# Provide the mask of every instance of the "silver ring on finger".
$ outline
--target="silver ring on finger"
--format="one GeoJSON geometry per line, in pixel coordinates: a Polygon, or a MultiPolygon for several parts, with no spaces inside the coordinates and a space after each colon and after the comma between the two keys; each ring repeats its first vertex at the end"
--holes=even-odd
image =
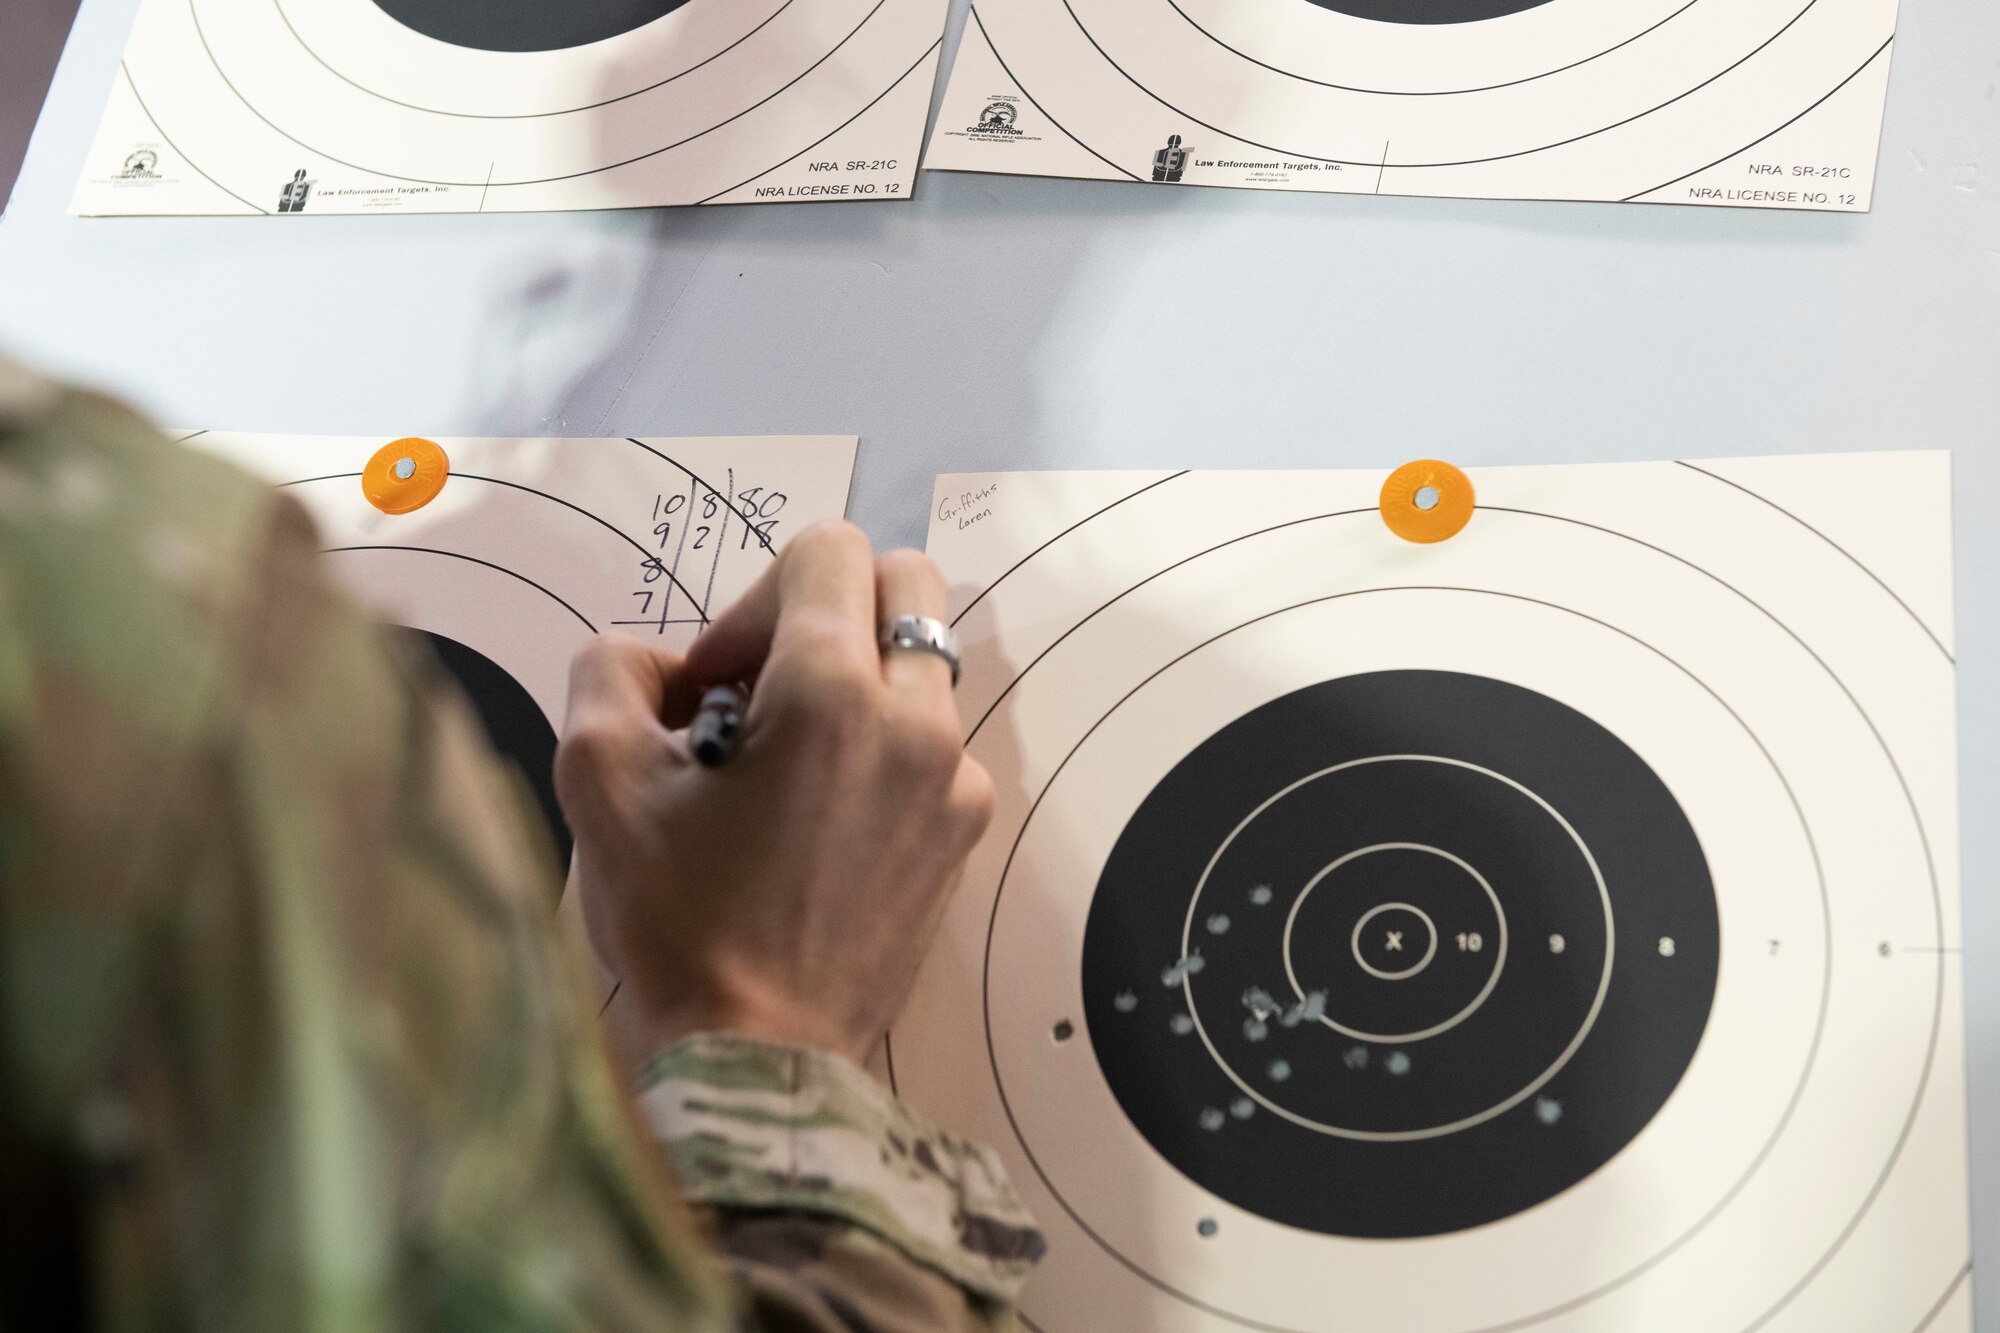
{"type": "Polygon", "coordinates": [[[958,637],[950,627],[934,617],[904,614],[883,621],[878,632],[878,642],[884,655],[892,651],[903,650],[928,653],[942,658],[950,667],[953,687],[958,683],[961,672],[961,657],[958,637]]]}

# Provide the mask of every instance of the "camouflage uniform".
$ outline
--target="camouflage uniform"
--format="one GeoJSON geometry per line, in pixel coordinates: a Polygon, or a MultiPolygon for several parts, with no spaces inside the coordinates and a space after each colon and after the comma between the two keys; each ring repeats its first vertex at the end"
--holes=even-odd
{"type": "Polygon", "coordinates": [[[551,917],[552,859],[513,779],[490,758],[468,707],[327,588],[303,512],[220,463],[167,445],[119,408],[0,366],[0,1329],[421,1330],[985,1330],[1012,1326],[1011,1301],[1042,1245],[988,1151],[932,1129],[841,1058],[708,1034],[652,1057],[628,1090],[606,1061],[574,940],[551,917]],[[640,1127],[641,1114],[679,1173],[677,1193],[640,1127]]]}

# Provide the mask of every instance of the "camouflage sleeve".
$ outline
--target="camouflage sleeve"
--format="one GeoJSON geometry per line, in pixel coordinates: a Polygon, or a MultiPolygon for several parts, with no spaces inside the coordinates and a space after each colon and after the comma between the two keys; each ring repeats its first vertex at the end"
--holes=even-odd
{"type": "Polygon", "coordinates": [[[723,1033],[689,1037],[656,1056],[640,1071],[641,1103],[654,1132],[669,1149],[685,1192],[708,1207],[712,1230],[769,1331],[892,1333],[1011,1328],[1013,1301],[1045,1244],[990,1150],[941,1131],[910,1110],[853,1063],[829,1053],[772,1046],[723,1033]]]}
{"type": "Polygon", "coordinates": [[[301,509],[240,473],[171,445],[115,405],[0,370],[0,1328],[533,1331],[736,1329],[738,1303],[605,1057],[574,952],[551,923],[556,871],[517,779],[495,762],[467,705],[332,589],[301,509]]]}

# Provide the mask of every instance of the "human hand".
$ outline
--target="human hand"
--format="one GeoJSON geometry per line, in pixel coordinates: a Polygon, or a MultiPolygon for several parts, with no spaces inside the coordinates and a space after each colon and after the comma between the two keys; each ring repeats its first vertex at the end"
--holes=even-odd
{"type": "Polygon", "coordinates": [[[771,1042],[827,1048],[861,1062],[901,1009],[963,862],[992,815],[992,781],[962,750],[948,664],[931,654],[878,651],[877,623],[896,614],[943,615],[946,589],[934,564],[913,550],[872,557],[866,536],[849,524],[829,524],[800,533],[752,588],[699,637],[685,658],[621,636],[599,636],[573,663],[568,718],[556,760],[556,789],[576,839],[577,884],[592,943],[619,980],[627,1039],[650,1050],[695,1031],[730,1031],[771,1042]],[[705,685],[755,679],[739,752],[721,769],[696,765],[684,733],[705,685]]]}

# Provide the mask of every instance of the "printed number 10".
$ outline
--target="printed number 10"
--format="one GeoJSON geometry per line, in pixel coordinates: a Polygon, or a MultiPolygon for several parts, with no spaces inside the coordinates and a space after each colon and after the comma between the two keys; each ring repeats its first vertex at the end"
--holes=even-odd
{"type": "Polygon", "coordinates": [[[1483,949],[1483,937],[1479,932],[1461,933],[1456,936],[1457,946],[1461,952],[1480,953],[1483,949]]]}

